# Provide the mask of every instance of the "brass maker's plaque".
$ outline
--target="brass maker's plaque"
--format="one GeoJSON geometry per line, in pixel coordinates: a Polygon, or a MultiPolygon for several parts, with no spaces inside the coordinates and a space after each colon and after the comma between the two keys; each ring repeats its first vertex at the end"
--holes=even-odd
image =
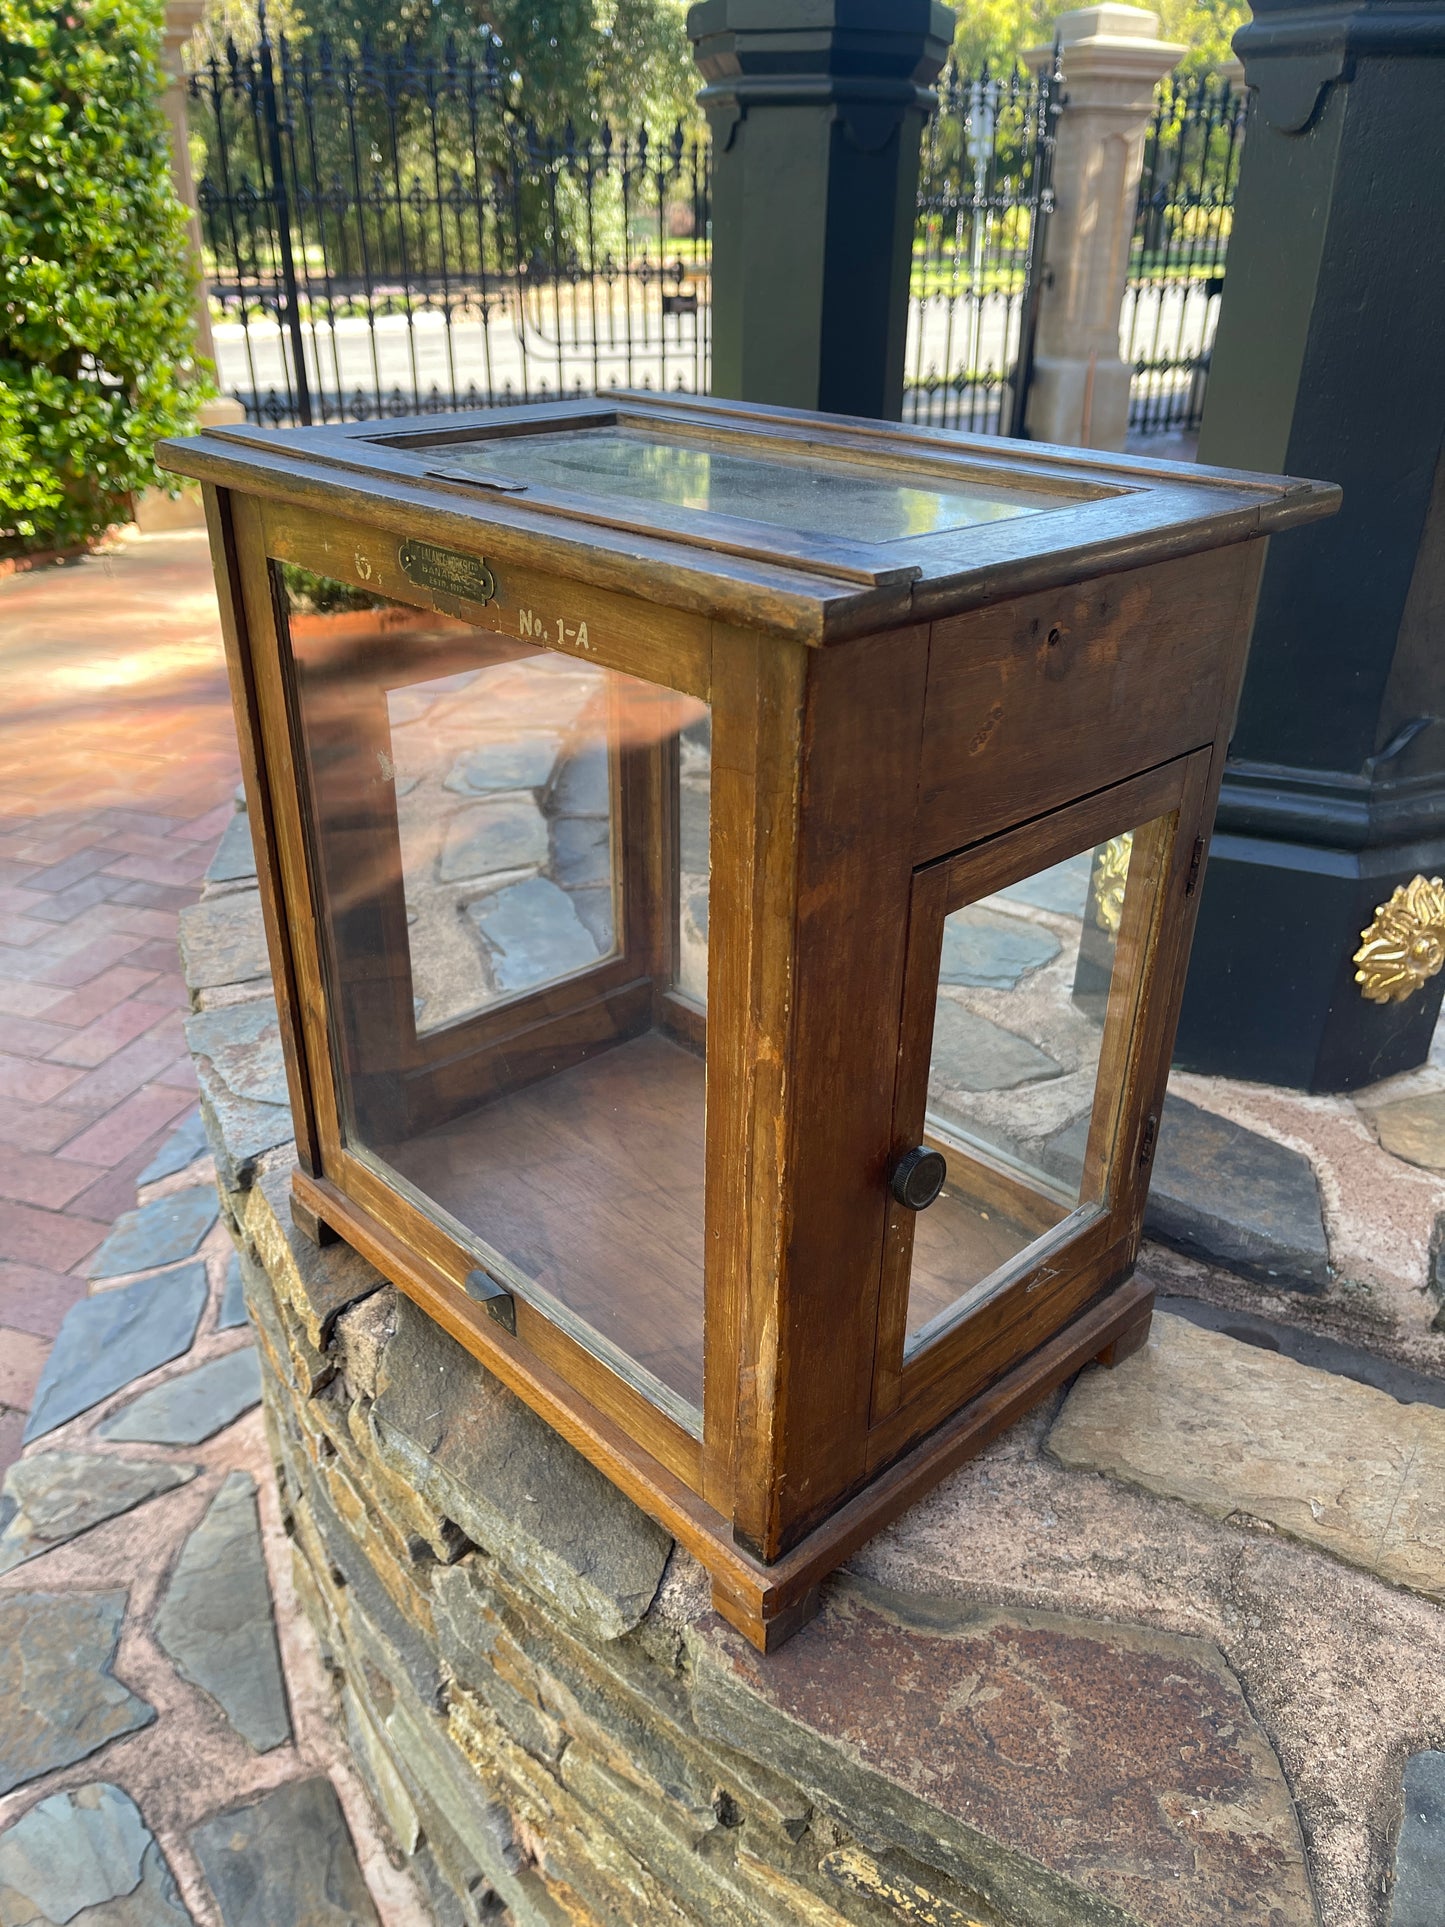
{"type": "Polygon", "coordinates": [[[496,593],[495,575],[481,558],[458,552],[419,540],[409,539],[400,544],[398,555],[400,565],[408,577],[416,586],[476,603],[488,603],[496,593]]]}

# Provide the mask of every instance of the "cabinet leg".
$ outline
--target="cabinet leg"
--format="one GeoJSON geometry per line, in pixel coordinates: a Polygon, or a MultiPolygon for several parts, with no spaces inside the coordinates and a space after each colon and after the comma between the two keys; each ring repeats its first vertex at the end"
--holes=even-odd
{"type": "Polygon", "coordinates": [[[318,1246],[327,1246],[340,1242],[340,1234],[293,1194],[291,1201],[291,1215],[296,1228],[318,1246]]]}
{"type": "Polygon", "coordinates": [[[821,1602],[821,1589],[816,1584],[791,1605],[770,1619],[763,1622],[761,1648],[765,1654],[774,1652],[816,1616],[821,1602]]]}
{"type": "Polygon", "coordinates": [[[816,1585],[780,1611],[766,1618],[761,1617],[757,1610],[741,1602],[715,1581],[712,1588],[713,1609],[764,1654],[775,1652],[817,1613],[820,1602],[820,1587],[816,1585]]]}
{"type": "Polygon", "coordinates": [[[1114,1368],[1142,1348],[1146,1342],[1150,1332],[1153,1308],[1151,1304],[1134,1322],[1127,1326],[1106,1346],[1097,1355],[1097,1362],[1108,1368],[1114,1368]]]}

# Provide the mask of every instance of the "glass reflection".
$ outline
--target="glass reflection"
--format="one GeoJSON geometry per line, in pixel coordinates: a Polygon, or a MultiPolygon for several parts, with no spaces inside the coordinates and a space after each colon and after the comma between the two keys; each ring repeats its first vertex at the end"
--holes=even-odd
{"type": "Polygon", "coordinates": [[[484,478],[494,476],[531,486],[731,516],[825,539],[884,542],[966,528],[1063,506],[1070,497],[1029,494],[858,463],[834,457],[825,463],[778,454],[761,457],[692,441],[673,442],[627,427],[597,427],[559,432],[489,438],[475,446],[448,443],[443,450],[447,469],[484,478]]]}
{"type": "Polygon", "coordinates": [[[423,1033],[459,1021],[503,999],[555,982],[615,954],[617,942],[608,694],[603,670],[538,650],[492,666],[403,686],[386,692],[417,1027],[423,1033]]]}
{"type": "Polygon", "coordinates": [[[679,733],[678,880],[676,917],[678,936],[676,976],[678,989],[699,1004],[706,1005],[710,853],[711,715],[705,711],[679,733]]]}
{"type": "Polygon", "coordinates": [[[344,1145],[473,1252],[482,1267],[695,1431],[702,1397],[704,1155],[710,716],[705,704],[588,662],[319,581],[282,574],[310,786],[310,825],[344,1145]]]}
{"type": "Polygon", "coordinates": [[[926,1139],[948,1159],[949,1176],[942,1193],[914,1222],[906,1343],[912,1352],[989,1295],[996,1275],[1083,1205],[1103,1196],[1115,1092],[1099,1084],[1106,1018],[1114,998],[1133,1004],[1134,971],[1121,967],[1121,929],[1135,838],[1126,835],[1074,856],[946,917],[930,1059],[926,1139]]]}

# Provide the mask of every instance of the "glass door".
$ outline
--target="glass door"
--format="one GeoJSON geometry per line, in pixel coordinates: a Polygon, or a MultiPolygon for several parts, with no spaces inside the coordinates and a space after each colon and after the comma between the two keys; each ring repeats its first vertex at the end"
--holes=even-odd
{"type": "Polygon", "coordinates": [[[958,1369],[965,1373],[1010,1324],[1063,1291],[1120,1232],[1121,1176],[1145,993],[1161,927],[1164,893],[1179,852],[1183,776],[1193,759],[921,869],[914,880],[884,1263],[876,1417],[958,1369]]]}

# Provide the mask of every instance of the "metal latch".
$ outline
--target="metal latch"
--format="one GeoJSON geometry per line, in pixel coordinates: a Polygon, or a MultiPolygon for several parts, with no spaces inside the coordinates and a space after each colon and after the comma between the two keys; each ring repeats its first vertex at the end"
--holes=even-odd
{"type": "Polygon", "coordinates": [[[514,1294],[482,1268],[471,1270],[464,1282],[464,1287],[469,1296],[484,1306],[490,1316],[515,1337],[516,1331],[516,1309],[514,1294]]]}
{"type": "Polygon", "coordinates": [[[426,475],[430,478],[439,479],[481,489],[508,494],[526,492],[528,486],[526,482],[503,476],[463,470],[458,468],[438,467],[426,469],[426,475]]]}

